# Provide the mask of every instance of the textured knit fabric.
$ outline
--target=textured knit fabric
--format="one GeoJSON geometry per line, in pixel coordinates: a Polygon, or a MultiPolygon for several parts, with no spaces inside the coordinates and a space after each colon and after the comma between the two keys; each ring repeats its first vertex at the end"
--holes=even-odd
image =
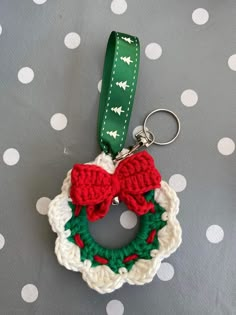
{"type": "Polygon", "coordinates": [[[73,204],[80,206],[86,206],[87,216],[90,221],[94,221],[100,219],[106,215],[114,197],[118,196],[119,200],[125,203],[128,208],[139,215],[145,214],[153,208],[153,204],[145,199],[143,195],[149,191],[160,187],[161,175],[155,167],[153,158],[145,151],[135,154],[121,161],[118,165],[114,174],[110,174],[99,166],[86,164],[77,164],[72,168],[71,179],[72,184],[70,192],[73,204]]]}
{"type": "MultiPolygon", "coordinates": [[[[143,195],[147,203],[152,203],[152,208],[140,218],[140,229],[136,238],[126,246],[122,248],[110,250],[99,245],[91,236],[88,229],[88,222],[87,217],[88,207],[73,204],[70,196],[71,192],[72,180],[71,171],[69,171],[64,181],[61,194],[54,198],[50,204],[48,214],[50,223],[53,229],[57,234],[55,250],[59,263],[67,268],[67,269],[82,273],[82,277],[88,284],[93,289],[100,293],[109,293],[119,288],[126,282],[133,285],[142,285],[149,282],[154,278],[162,260],[167,257],[177,249],[181,242],[181,228],[176,217],[179,210],[179,200],[174,191],[168,184],[163,181],[160,182],[160,188],[156,188],[143,195]]],[[[150,160],[146,154],[136,154],[141,161],[143,156],[145,161],[149,160],[151,164],[148,164],[144,167],[145,162],[136,164],[134,160],[130,158],[119,163],[114,163],[111,156],[107,155],[103,152],[92,162],[85,166],[93,165],[98,167],[99,171],[104,170],[106,178],[115,173],[118,179],[122,171],[125,179],[129,182],[129,177],[133,178],[137,169],[140,175],[145,169],[150,170],[154,164],[152,158],[150,160]]],[[[136,189],[135,182],[129,185],[136,189]]],[[[155,172],[149,175],[152,177],[155,172]]],[[[90,185],[89,181],[85,182],[90,185]]],[[[142,183],[140,191],[142,191],[142,183]]]]}

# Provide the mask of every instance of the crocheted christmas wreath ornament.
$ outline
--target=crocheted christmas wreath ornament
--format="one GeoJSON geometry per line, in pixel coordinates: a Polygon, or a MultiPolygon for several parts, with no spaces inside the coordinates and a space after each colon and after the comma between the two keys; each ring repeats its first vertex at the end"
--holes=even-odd
{"type": "Polygon", "coordinates": [[[101,293],[109,293],[119,288],[126,282],[133,285],[142,285],[151,281],[159,268],[161,261],[175,251],[181,243],[181,228],[176,217],[179,210],[179,200],[175,192],[166,182],[162,181],[159,172],[154,168],[154,162],[151,156],[145,151],[133,155],[115,165],[111,157],[102,152],[92,163],[74,165],[73,169],[69,171],[64,181],[61,194],[54,198],[50,204],[48,215],[52,229],[57,235],[55,250],[59,263],[68,269],[82,273],[82,277],[90,287],[101,293]],[[106,215],[115,196],[125,203],[129,209],[135,211],[140,217],[140,229],[134,240],[126,246],[116,249],[107,249],[98,244],[92,237],[88,228],[88,219],[92,221],[101,218],[106,215]]]}

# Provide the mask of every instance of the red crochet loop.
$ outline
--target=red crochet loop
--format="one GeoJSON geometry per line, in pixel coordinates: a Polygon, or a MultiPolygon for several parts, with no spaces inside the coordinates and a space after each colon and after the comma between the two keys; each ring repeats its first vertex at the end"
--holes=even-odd
{"type": "Polygon", "coordinates": [[[82,206],[81,205],[77,205],[75,209],[75,213],[74,214],[75,216],[79,216],[80,213],[82,209],[82,206]]]}
{"type": "Polygon", "coordinates": [[[84,243],[80,236],[80,234],[75,234],[74,238],[76,243],[80,248],[84,248],[84,243]]]}
{"type": "Polygon", "coordinates": [[[101,264],[108,264],[108,260],[100,256],[96,255],[94,256],[94,260],[101,264]]]}
{"type": "Polygon", "coordinates": [[[125,203],[129,209],[133,211],[138,215],[143,215],[153,209],[153,203],[145,200],[144,194],[149,191],[156,188],[160,188],[161,176],[157,169],[155,167],[153,158],[145,151],[142,151],[122,160],[117,167],[114,174],[110,174],[102,168],[98,166],[89,164],[76,164],[73,168],[71,174],[71,187],[70,194],[73,204],[81,206],[86,206],[86,209],[88,220],[95,221],[104,217],[107,213],[114,197],[118,196],[119,200],[125,203]]]}
{"type": "Polygon", "coordinates": [[[157,231],[155,229],[151,231],[146,241],[148,244],[154,243],[153,242],[156,235],[157,231]]]}
{"type": "Polygon", "coordinates": [[[128,256],[122,261],[125,263],[130,262],[128,261],[134,260],[138,258],[138,255],[137,254],[133,254],[128,256]]]}

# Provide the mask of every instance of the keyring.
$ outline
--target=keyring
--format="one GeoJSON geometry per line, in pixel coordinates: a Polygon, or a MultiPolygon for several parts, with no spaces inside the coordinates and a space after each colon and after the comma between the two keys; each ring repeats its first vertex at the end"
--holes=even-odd
{"type": "MultiPolygon", "coordinates": [[[[175,141],[178,136],[180,132],[181,126],[180,121],[178,117],[175,113],[170,110],[166,109],[155,109],[147,115],[144,121],[143,126],[143,131],[147,139],[148,139],[148,132],[147,122],[150,117],[151,116],[156,113],[160,112],[164,112],[170,114],[175,120],[177,124],[177,130],[175,136],[170,140],[166,142],[162,142],[154,141],[152,142],[157,145],[163,145],[161,146],[167,145],[175,141]]],[[[155,138],[156,140],[156,137],[155,138]]]]}

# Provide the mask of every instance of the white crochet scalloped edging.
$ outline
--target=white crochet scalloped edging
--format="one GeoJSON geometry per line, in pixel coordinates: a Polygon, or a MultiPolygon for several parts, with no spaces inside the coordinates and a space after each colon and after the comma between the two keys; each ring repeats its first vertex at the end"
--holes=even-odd
{"type": "MultiPolygon", "coordinates": [[[[64,230],[64,226],[72,216],[72,211],[68,204],[69,192],[71,183],[70,179],[71,171],[69,171],[63,183],[61,194],[55,197],[51,202],[49,206],[48,216],[52,229],[57,235],[55,250],[56,255],[60,264],[71,270],[82,273],[83,279],[87,282],[90,287],[100,293],[109,293],[119,288],[126,282],[133,285],[142,285],[146,283],[151,282],[160,266],[162,260],[170,255],[178,248],[181,243],[182,231],[176,216],[179,210],[179,200],[174,190],[164,181],[161,182],[161,188],[155,190],[155,200],[167,211],[163,213],[162,219],[168,222],[158,233],[159,249],[151,250],[151,256],[154,258],[148,260],[142,259],[137,260],[129,272],[126,268],[120,268],[119,274],[114,273],[108,266],[104,265],[95,267],[91,267],[92,264],[90,260],[81,261],[80,252],[80,248],[66,238],[70,235],[70,230],[64,230]]],[[[101,166],[110,173],[114,173],[115,168],[110,157],[102,153],[90,164],[95,164],[101,166]]]]}

